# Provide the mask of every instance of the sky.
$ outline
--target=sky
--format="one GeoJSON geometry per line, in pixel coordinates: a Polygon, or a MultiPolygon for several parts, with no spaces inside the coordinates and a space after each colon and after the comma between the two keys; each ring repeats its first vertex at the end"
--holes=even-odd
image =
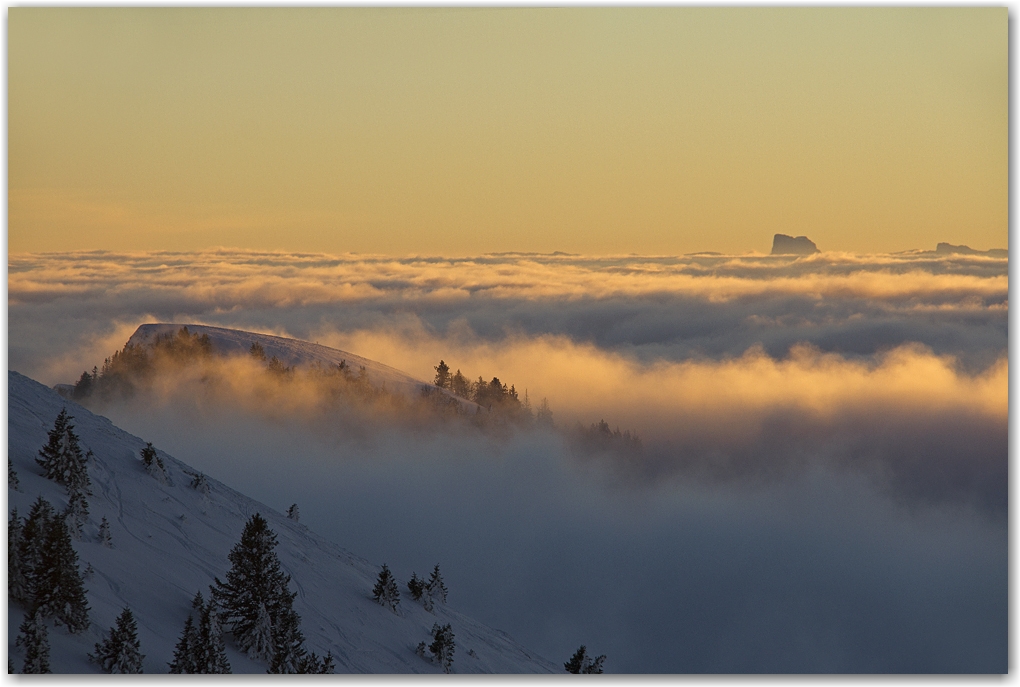
{"type": "Polygon", "coordinates": [[[808,235],[824,250],[883,252],[932,247],[940,240],[982,249],[1007,247],[1007,8],[333,8],[281,9],[12,7],[8,15],[8,248],[11,253],[70,250],[200,250],[217,246],[266,250],[467,256],[497,251],[675,255],[696,251],[769,252],[772,234],[808,235]]]}
{"type": "Polygon", "coordinates": [[[171,375],[147,397],[96,409],[121,427],[279,510],[296,501],[308,526],[404,579],[441,562],[457,608],[561,662],[583,641],[615,671],[1003,672],[1008,659],[1008,258],[933,252],[937,242],[1007,248],[1007,8],[448,8],[170,9],[13,7],[8,14],[8,366],[48,385],[72,382],[117,351],[143,323],[204,324],[299,338],[353,352],[429,381],[440,358],[470,378],[495,376],[551,406],[560,431],[603,420],[641,436],[642,455],[578,454],[565,433],[531,428],[497,438],[469,429],[425,431],[359,410],[320,424],[285,403],[266,409],[253,394],[217,396],[200,378],[171,375]],[[767,256],[774,233],[809,236],[823,252],[805,257],[767,256]]]}

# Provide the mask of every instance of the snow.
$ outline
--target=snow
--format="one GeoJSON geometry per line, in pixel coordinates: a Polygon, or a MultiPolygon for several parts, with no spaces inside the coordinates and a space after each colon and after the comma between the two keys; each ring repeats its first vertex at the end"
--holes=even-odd
{"type": "Polygon", "coordinates": [[[191,334],[208,336],[215,352],[221,355],[248,355],[253,343],[260,343],[268,360],[275,355],[284,365],[298,367],[317,363],[334,366],[345,360],[355,375],[360,367],[365,367],[369,381],[372,385],[410,396],[418,396],[422,387],[427,387],[452,396],[473,412],[477,409],[476,404],[457,397],[399,370],[355,354],[306,341],[232,329],[194,324],[155,323],[140,325],[127,342],[136,346],[152,345],[158,335],[176,335],[181,328],[186,326],[191,334]]]}
{"type": "MultiPolygon", "coordinates": [[[[230,565],[226,555],[239,539],[247,518],[259,511],[278,536],[277,554],[297,596],[293,606],[300,615],[307,649],[321,655],[331,650],[339,673],[440,673],[443,668],[414,654],[418,643],[430,639],[432,624],[451,624],[456,640],[453,673],[561,672],[560,667],[517,644],[505,633],[487,627],[439,603],[432,614],[411,599],[404,580],[398,580],[402,598],[396,614],[372,600],[372,590],[381,567],[356,556],[310,531],[307,527],[209,477],[207,494],[190,487],[195,470],[156,448],[170,479],[165,484],[147,474],[139,455],[146,442],[17,372],[10,371],[8,393],[8,451],[20,481],[20,491],[8,490],[8,509],[16,507],[22,518],[40,494],[61,511],[67,503],[66,489],[43,477],[35,458],[62,407],[67,407],[84,450],[91,449],[95,455],[88,468],[93,488],[83,540],[74,542],[82,572],[90,563],[95,572],[85,583],[93,623],[85,633],[73,635],[49,621],[50,665],[55,673],[99,673],[85,656],[102,640],[126,605],[136,617],[145,673],[166,673],[196,592],[206,595],[214,577],[223,579],[230,565]],[[103,516],[111,523],[112,548],[99,544],[98,527],[103,516]]],[[[20,670],[24,653],[14,645],[25,610],[11,603],[8,608],[8,648],[16,670],[20,670]]],[[[233,672],[264,673],[268,665],[245,658],[228,637],[227,652],[233,672]]],[[[293,356],[283,361],[291,364],[314,343],[292,342],[293,356]]],[[[256,335],[270,357],[288,349],[266,345],[273,337],[256,335]]],[[[374,362],[371,371],[391,370],[392,380],[410,377],[374,362]]],[[[189,330],[212,335],[214,328],[189,326],[189,330]]],[[[236,336],[216,340],[214,345],[232,340],[242,347],[245,343],[236,336]]],[[[362,365],[355,355],[347,361],[362,365]]]]}

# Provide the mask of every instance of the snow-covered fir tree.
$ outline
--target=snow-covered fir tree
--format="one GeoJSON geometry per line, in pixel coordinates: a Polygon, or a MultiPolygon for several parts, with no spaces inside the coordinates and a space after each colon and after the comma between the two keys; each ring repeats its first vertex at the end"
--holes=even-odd
{"type": "Polygon", "coordinates": [[[104,515],[100,523],[98,531],[98,540],[100,544],[108,548],[112,548],[112,536],[109,522],[104,515]]]}
{"type": "Polygon", "coordinates": [[[147,442],[145,447],[141,451],[141,458],[147,473],[151,475],[160,482],[164,484],[168,482],[168,477],[165,466],[160,458],[157,454],[151,442],[147,442]]]}
{"type": "Polygon", "coordinates": [[[196,671],[210,674],[224,674],[232,672],[226,655],[225,646],[219,616],[219,610],[214,599],[209,599],[201,608],[199,615],[198,638],[201,645],[205,647],[203,657],[205,662],[197,666],[203,670],[196,671]]]}
{"type": "Polygon", "coordinates": [[[53,429],[49,431],[47,444],[38,452],[37,463],[43,468],[45,477],[70,488],[76,488],[86,493],[88,492],[89,481],[85,459],[80,447],[78,438],[74,431],[74,426],[70,422],[74,417],[67,415],[66,408],[58,414],[53,429]]]}
{"type": "Polygon", "coordinates": [[[42,554],[47,534],[49,522],[55,516],[51,504],[40,495],[30,509],[23,528],[18,554],[20,566],[25,578],[25,586],[24,595],[15,599],[23,603],[31,605],[36,593],[37,579],[37,572],[41,571],[42,565],[42,554]]]}
{"type": "Polygon", "coordinates": [[[288,509],[286,513],[287,517],[295,522],[299,522],[300,516],[298,505],[294,502],[288,509]]]}
{"type": "Polygon", "coordinates": [[[189,613],[182,632],[174,651],[172,662],[168,664],[170,674],[192,674],[198,672],[195,660],[195,655],[197,643],[197,634],[194,624],[193,615],[189,613]]]}
{"type": "Polygon", "coordinates": [[[455,648],[454,636],[450,623],[443,626],[434,623],[431,633],[433,641],[429,646],[429,650],[432,655],[434,660],[441,665],[446,673],[451,673],[453,661],[453,656],[455,648]]]}
{"type": "Polygon", "coordinates": [[[26,614],[19,628],[19,634],[15,642],[15,646],[25,651],[25,657],[22,672],[28,674],[50,673],[48,633],[45,621],[37,610],[26,614]]]}
{"type": "Polygon", "coordinates": [[[314,652],[308,653],[300,663],[297,672],[304,674],[333,674],[335,671],[335,663],[331,651],[327,651],[327,653],[324,657],[320,658],[314,652]]]}
{"type": "Polygon", "coordinates": [[[301,668],[306,664],[307,653],[304,647],[304,636],[300,629],[300,617],[293,609],[281,611],[274,624],[273,633],[273,641],[274,651],[268,672],[291,674],[301,672],[301,668]]]}
{"type": "Polygon", "coordinates": [[[95,643],[95,654],[89,654],[89,659],[96,663],[107,673],[132,674],[142,673],[142,661],[145,657],[140,652],[140,646],[137,634],[137,624],[129,607],[125,607],[117,619],[114,627],[110,629],[109,635],[100,643],[95,643]]]}
{"type": "Polygon", "coordinates": [[[380,572],[373,590],[373,597],[375,601],[395,612],[399,603],[399,590],[397,586],[396,581],[385,563],[384,563],[380,572]]]}
{"type": "MultiPolygon", "coordinates": [[[[240,542],[232,549],[228,557],[232,565],[223,582],[216,578],[211,590],[213,597],[221,609],[221,618],[227,628],[231,630],[241,650],[246,652],[251,658],[272,661],[278,652],[277,640],[284,642],[291,641],[295,635],[287,628],[293,622],[299,623],[300,619],[291,607],[297,592],[289,592],[290,576],[283,573],[275,552],[276,536],[262,516],[256,512],[246,523],[240,542]]],[[[301,636],[298,628],[296,636],[301,636]]]]}
{"type": "Polygon", "coordinates": [[[9,596],[14,601],[24,603],[28,598],[29,592],[28,583],[21,553],[24,539],[24,527],[16,508],[11,511],[8,523],[8,574],[9,596]]]}
{"type": "Polygon", "coordinates": [[[220,674],[231,672],[218,619],[218,611],[213,600],[206,602],[199,591],[192,603],[193,612],[189,614],[180,638],[175,648],[173,661],[169,665],[169,673],[220,674]],[[194,618],[197,613],[198,619],[196,626],[194,618]]]}
{"type": "Polygon", "coordinates": [[[87,522],[89,511],[88,503],[84,494],[77,490],[73,490],[69,496],[68,505],[64,513],[64,518],[67,524],[71,536],[79,540],[83,537],[83,526],[87,522]]]}
{"type": "Polygon", "coordinates": [[[425,587],[425,595],[431,599],[438,601],[444,604],[446,603],[448,591],[441,575],[439,566],[437,563],[425,587]]]}
{"type": "Polygon", "coordinates": [[[20,492],[20,481],[16,472],[10,459],[8,459],[8,474],[9,488],[20,492]]]}
{"type": "Polygon", "coordinates": [[[603,674],[603,664],[606,657],[604,654],[593,658],[587,655],[586,645],[581,645],[571,658],[564,665],[566,672],[576,674],[603,674]]]}
{"type": "Polygon", "coordinates": [[[193,473],[193,478],[190,484],[192,488],[205,495],[208,495],[210,491],[210,487],[206,476],[202,473],[193,473]]]}
{"type": "Polygon", "coordinates": [[[413,571],[412,575],[407,584],[408,589],[411,595],[412,599],[418,601],[422,600],[425,585],[423,580],[416,575],[413,571]]]}
{"type": "Polygon", "coordinates": [[[50,516],[46,526],[46,533],[38,564],[33,568],[29,579],[33,594],[32,604],[46,617],[54,617],[58,624],[65,624],[71,633],[80,633],[89,627],[89,609],[78,564],[78,557],[72,546],[65,518],[50,516]]]}

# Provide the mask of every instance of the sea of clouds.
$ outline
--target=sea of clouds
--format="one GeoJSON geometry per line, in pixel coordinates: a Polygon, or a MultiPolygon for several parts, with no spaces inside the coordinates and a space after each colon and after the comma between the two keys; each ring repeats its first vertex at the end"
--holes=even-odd
{"type": "Polygon", "coordinates": [[[325,255],[217,250],[197,253],[78,253],[12,256],[9,260],[9,367],[49,384],[70,382],[117,350],[142,322],[202,323],[307,339],[377,360],[429,380],[440,357],[470,377],[497,375],[537,402],[547,397],[560,428],[602,420],[639,433],[645,449],[637,456],[579,455],[561,434],[538,429],[505,437],[450,431],[328,431],[278,409],[269,421],[244,404],[203,398],[183,379],[149,401],[102,409],[115,422],[212,475],[282,510],[296,500],[308,525],[378,564],[386,561],[402,580],[441,562],[456,605],[558,661],[582,644],[607,655],[610,671],[1005,672],[1007,601],[1008,280],[1006,259],[925,252],[884,255],[614,257],[508,254],[464,258],[325,255]]]}

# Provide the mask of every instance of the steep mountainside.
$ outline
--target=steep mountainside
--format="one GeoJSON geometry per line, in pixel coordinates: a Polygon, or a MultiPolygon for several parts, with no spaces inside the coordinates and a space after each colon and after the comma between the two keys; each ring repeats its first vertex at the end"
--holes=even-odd
{"type": "MultiPolygon", "coordinates": [[[[93,494],[83,540],[74,543],[83,572],[90,563],[95,572],[85,580],[93,625],[83,634],[73,636],[49,623],[52,670],[63,673],[99,672],[86,658],[126,604],[135,612],[146,673],[165,673],[197,590],[206,595],[215,575],[223,579],[230,565],[226,555],[237,542],[247,519],[258,511],[278,535],[277,553],[297,595],[293,606],[301,616],[307,649],[322,655],[331,650],[336,660],[336,672],[435,673],[442,669],[415,654],[416,645],[427,638],[434,623],[450,623],[456,639],[453,672],[558,672],[560,667],[519,646],[511,638],[439,604],[431,614],[406,594],[406,580],[398,580],[402,595],[398,615],[372,601],[371,592],[380,568],[321,538],[302,525],[210,478],[206,494],[190,486],[195,470],[161,451],[159,455],[169,471],[170,484],[162,484],[145,471],[138,455],[146,442],[13,370],[9,374],[8,453],[20,480],[20,490],[9,489],[9,506],[23,517],[40,494],[61,511],[68,501],[64,488],[44,478],[35,458],[62,407],[67,408],[83,447],[96,455],[89,467],[93,494]],[[98,525],[104,515],[112,525],[112,549],[97,543],[98,525]]],[[[8,647],[15,669],[20,671],[24,655],[13,646],[24,614],[20,606],[8,604],[8,647]]],[[[274,350],[264,343],[268,355],[291,350],[290,365],[305,352],[326,348],[258,335],[249,335],[280,342],[274,350]]],[[[234,672],[266,672],[267,665],[249,660],[234,648],[228,635],[228,657],[234,672]]],[[[245,346],[233,331],[218,330],[222,340],[245,346]]],[[[193,331],[212,334],[215,328],[197,327],[193,331]]]]}

